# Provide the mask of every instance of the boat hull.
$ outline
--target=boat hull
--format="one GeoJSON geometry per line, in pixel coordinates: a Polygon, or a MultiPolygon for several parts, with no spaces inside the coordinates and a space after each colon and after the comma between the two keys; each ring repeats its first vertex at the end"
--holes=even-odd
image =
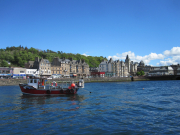
{"type": "Polygon", "coordinates": [[[31,86],[30,86],[23,84],[19,84],[19,86],[23,94],[38,95],[66,95],[64,94],[68,95],[72,95],[77,93],[78,89],[79,88],[71,89],[66,88],[52,89],[38,89],[34,88],[31,86]]]}

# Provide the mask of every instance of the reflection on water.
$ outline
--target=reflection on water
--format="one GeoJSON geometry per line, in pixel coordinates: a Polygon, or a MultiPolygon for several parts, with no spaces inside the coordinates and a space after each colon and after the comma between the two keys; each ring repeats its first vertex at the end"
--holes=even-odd
{"type": "Polygon", "coordinates": [[[43,110],[44,112],[65,111],[73,111],[80,108],[79,103],[80,102],[86,99],[85,98],[83,95],[80,96],[76,94],[74,95],[46,95],[42,96],[26,95],[22,95],[20,96],[21,100],[21,108],[22,110],[30,108],[33,108],[31,107],[38,109],[36,108],[43,110]],[[43,105],[45,106],[42,106],[43,105]]]}
{"type": "Polygon", "coordinates": [[[26,103],[33,104],[56,104],[69,101],[82,101],[86,98],[82,95],[80,96],[76,94],[74,95],[43,95],[41,96],[37,95],[39,96],[33,95],[21,95],[20,97],[23,105],[24,104],[28,104],[26,103]]]}

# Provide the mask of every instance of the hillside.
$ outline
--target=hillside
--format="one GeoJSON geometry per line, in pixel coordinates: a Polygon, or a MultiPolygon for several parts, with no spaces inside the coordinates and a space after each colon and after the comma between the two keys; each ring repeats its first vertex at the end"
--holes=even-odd
{"type": "Polygon", "coordinates": [[[32,47],[28,49],[27,47],[24,47],[20,45],[19,47],[13,47],[15,46],[10,47],[6,47],[6,49],[0,49],[0,67],[16,66],[20,67],[24,67],[24,63],[25,63],[28,61],[34,61],[35,59],[35,57],[43,58],[44,59],[48,59],[51,63],[54,57],[56,57],[63,58],[61,57],[69,58],[73,58],[73,60],[75,60],[84,59],[87,64],[88,62],[90,68],[91,67],[98,67],[100,63],[103,59],[106,59],[106,57],[100,56],[101,57],[87,56],[87,57],[83,55],[79,54],[65,53],[61,51],[54,52],[54,51],[48,49],[45,51],[38,49],[32,48],[32,47]],[[7,61],[11,63],[11,65],[8,65],[7,61]]]}

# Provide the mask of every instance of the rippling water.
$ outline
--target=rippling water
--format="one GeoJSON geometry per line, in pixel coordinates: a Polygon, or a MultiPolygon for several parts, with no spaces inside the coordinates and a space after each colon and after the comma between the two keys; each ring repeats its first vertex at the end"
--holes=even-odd
{"type": "Polygon", "coordinates": [[[103,83],[85,83],[85,89],[80,89],[77,95],[69,96],[32,96],[22,95],[22,94],[18,86],[0,86],[0,129],[0,134],[84,134],[156,134],[180,134],[180,81],[140,81],[136,82],[125,82],[103,83]]]}

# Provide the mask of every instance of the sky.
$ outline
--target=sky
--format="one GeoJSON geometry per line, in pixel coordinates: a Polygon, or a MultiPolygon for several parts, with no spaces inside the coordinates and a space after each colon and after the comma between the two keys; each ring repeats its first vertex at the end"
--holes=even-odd
{"type": "Polygon", "coordinates": [[[140,62],[142,59],[147,65],[160,66],[171,65],[180,63],[180,0],[0,0],[0,48],[3,48],[20,45],[25,47],[32,48],[31,47],[42,50],[62,51],[66,53],[78,53],[87,56],[102,56],[108,58],[108,59],[113,58],[113,60],[125,60],[127,54],[133,62],[140,62]]]}

